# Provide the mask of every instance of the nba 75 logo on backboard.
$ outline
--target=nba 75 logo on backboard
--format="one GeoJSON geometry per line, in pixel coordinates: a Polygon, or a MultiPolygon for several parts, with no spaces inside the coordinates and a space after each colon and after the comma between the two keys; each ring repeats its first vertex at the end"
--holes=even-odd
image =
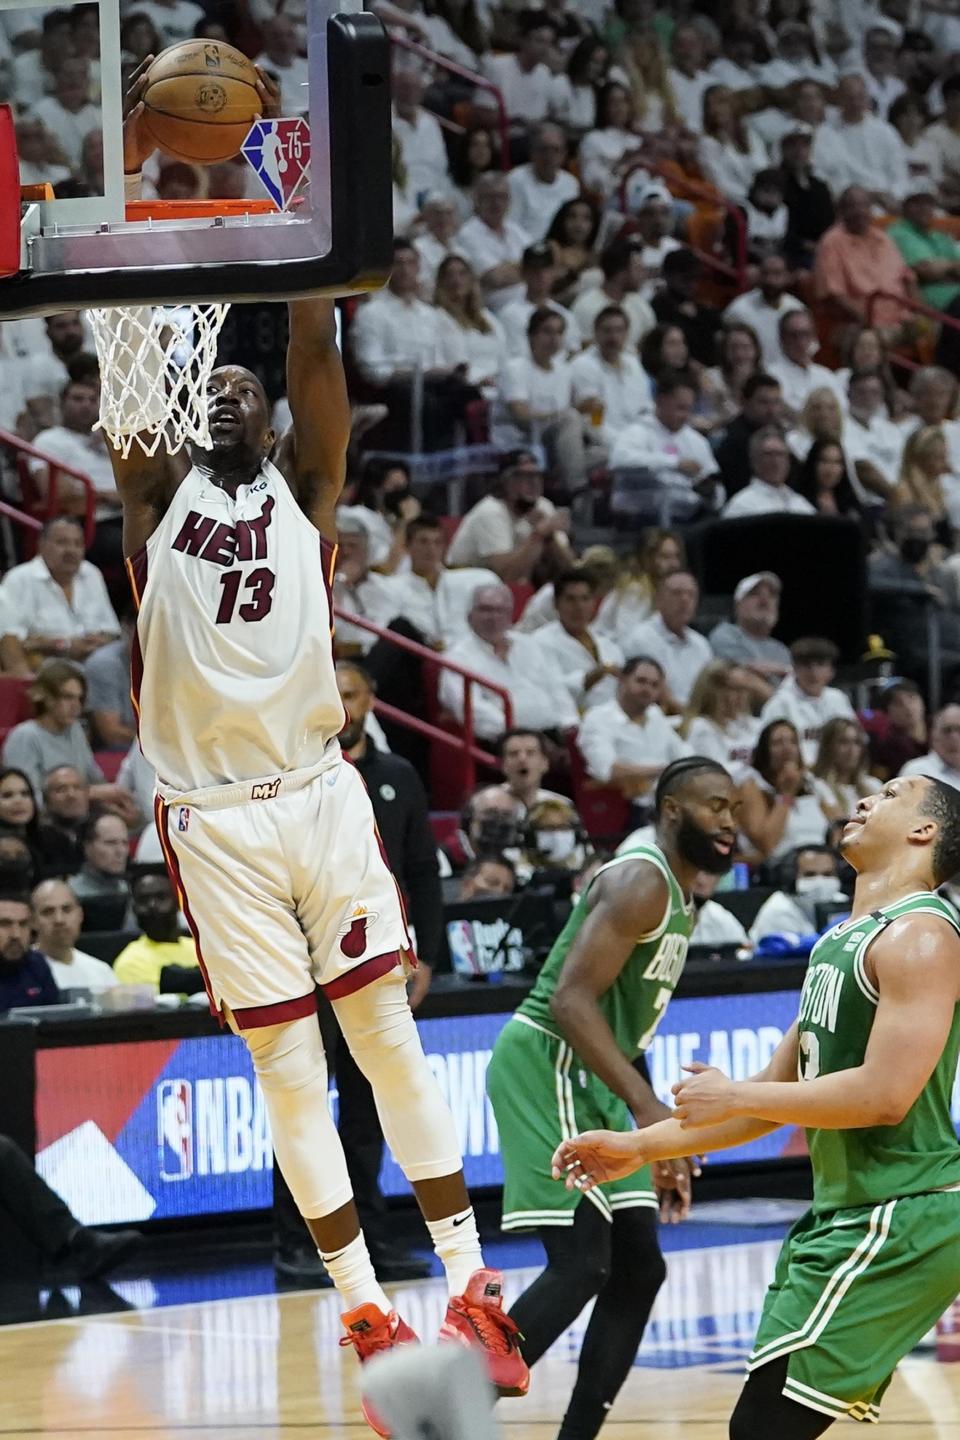
{"type": "Polygon", "coordinates": [[[193,1101],[191,1081],[179,1079],[164,1079],[157,1087],[158,1125],[158,1140],[161,1178],[166,1181],[188,1180],[193,1174],[193,1101]]]}
{"type": "Polygon", "coordinates": [[[242,146],[242,153],[253,168],[267,194],[281,210],[287,209],[304,181],[309,167],[310,153],[310,137],[308,123],[302,118],[259,120],[254,123],[242,146]]]}

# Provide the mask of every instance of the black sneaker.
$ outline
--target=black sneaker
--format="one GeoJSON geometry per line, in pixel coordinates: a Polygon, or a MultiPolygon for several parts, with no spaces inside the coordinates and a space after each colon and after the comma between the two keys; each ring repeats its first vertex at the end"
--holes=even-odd
{"type": "Polygon", "coordinates": [[[368,1241],[368,1248],[377,1279],[382,1282],[394,1282],[423,1279],[431,1276],[432,1270],[430,1262],[388,1242],[382,1241],[368,1241]]]}
{"type": "Polygon", "coordinates": [[[66,1248],[58,1258],[58,1267],[69,1271],[74,1278],[82,1281],[94,1279],[115,1269],[140,1249],[143,1243],[143,1238],[139,1231],[131,1230],[107,1231],[81,1225],[74,1233],[66,1248]]]}
{"type": "Polygon", "coordinates": [[[306,1246],[280,1246],[274,1253],[274,1269],[277,1276],[293,1284],[316,1288],[320,1287],[327,1288],[332,1287],[332,1281],[316,1250],[306,1246]]]}

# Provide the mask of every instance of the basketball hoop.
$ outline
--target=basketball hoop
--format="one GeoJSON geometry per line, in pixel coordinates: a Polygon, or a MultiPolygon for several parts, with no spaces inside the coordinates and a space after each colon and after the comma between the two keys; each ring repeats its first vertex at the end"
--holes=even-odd
{"type": "Polygon", "coordinates": [[[94,309],[87,311],[95,337],[101,377],[100,417],[97,425],[124,457],[128,457],[135,441],[149,457],[163,444],[171,455],[190,442],[206,449],[211,444],[206,393],[207,382],[216,361],[217,339],[230,306],[224,303],[182,305],[176,308],[94,309]]]}

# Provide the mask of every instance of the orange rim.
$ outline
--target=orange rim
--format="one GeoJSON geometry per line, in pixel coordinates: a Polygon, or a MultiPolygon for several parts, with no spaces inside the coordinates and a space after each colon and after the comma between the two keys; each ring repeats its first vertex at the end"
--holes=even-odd
{"type": "Polygon", "coordinates": [[[269,198],[241,199],[211,199],[196,200],[162,200],[156,199],[128,201],[125,207],[126,221],[198,219],[249,214],[278,213],[276,205],[269,198]]]}

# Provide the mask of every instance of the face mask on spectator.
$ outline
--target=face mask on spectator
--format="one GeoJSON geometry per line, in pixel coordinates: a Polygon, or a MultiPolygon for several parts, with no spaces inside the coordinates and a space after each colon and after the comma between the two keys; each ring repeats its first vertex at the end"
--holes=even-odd
{"type": "Polygon", "coordinates": [[[477,823],[475,836],[470,840],[475,853],[502,852],[516,846],[519,840],[517,823],[511,816],[500,813],[486,815],[477,823]]]}
{"type": "Polygon", "coordinates": [[[571,830],[554,830],[550,831],[541,831],[536,834],[536,848],[538,853],[555,863],[560,863],[568,860],[575,850],[577,839],[575,831],[571,830]]]}
{"type": "Polygon", "coordinates": [[[835,877],[827,875],[798,876],[795,885],[796,893],[812,901],[829,901],[838,895],[840,888],[835,877]]]}
{"type": "Polygon", "coordinates": [[[909,564],[917,564],[925,558],[930,548],[930,541],[921,537],[906,537],[900,543],[900,553],[904,561],[909,564]]]}

